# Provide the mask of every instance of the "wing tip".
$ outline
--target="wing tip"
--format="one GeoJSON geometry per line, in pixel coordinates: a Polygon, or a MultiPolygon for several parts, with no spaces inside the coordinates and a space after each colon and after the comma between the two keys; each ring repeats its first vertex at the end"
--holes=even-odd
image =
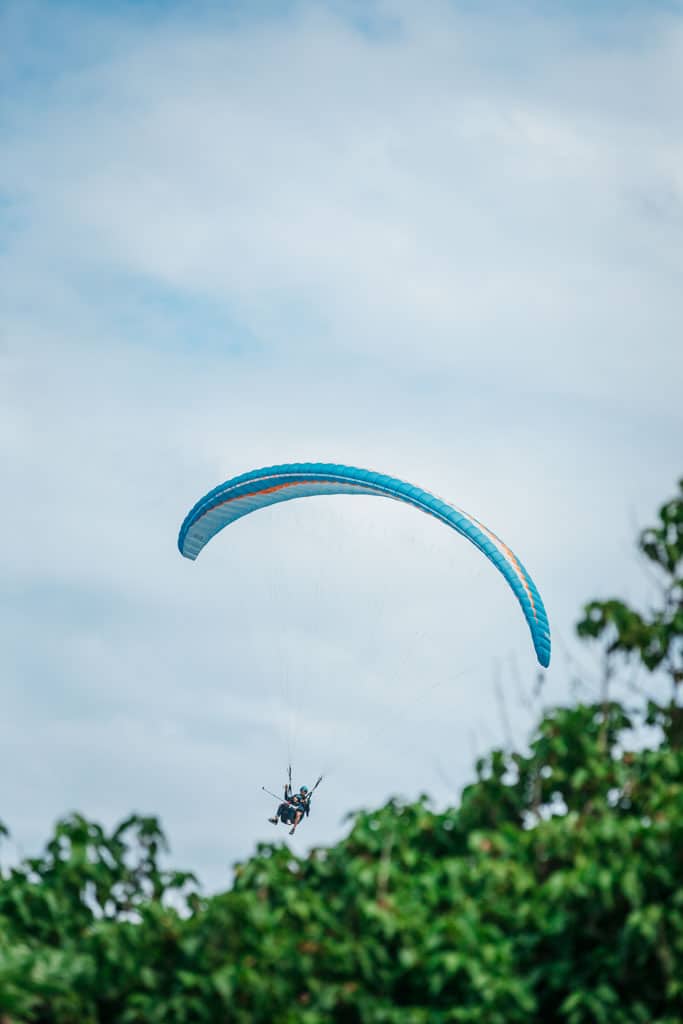
{"type": "Polygon", "coordinates": [[[550,638],[544,638],[544,642],[536,645],[537,659],[542,668],[546,669],[549,667],[551,659],[551,653],[550,638]]]}

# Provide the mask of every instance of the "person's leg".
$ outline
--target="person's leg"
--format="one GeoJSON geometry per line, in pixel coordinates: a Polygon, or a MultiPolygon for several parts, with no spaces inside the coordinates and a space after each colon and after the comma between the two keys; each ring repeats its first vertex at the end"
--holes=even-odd
{"type": "Polygon", "coordinates": [[[276,824],[281,820],[285,824],[287,820],[286,815],[288,806],[289,805],[283,802],[279,806],[276,812],[275,816],[268,819],[271,823],[276,824]]]}

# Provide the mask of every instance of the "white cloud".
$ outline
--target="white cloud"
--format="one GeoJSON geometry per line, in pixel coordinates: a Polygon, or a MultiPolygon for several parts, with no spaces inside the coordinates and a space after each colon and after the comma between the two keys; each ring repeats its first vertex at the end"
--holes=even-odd
{"type": "MultiPolygon", "coordinates": [[[[3,222],[0,448],[6,460],[2,567],[9,603],[3,644],[7,666],[0,768],[19,779],[0,810],[24,842],[36,843],[51,817],[72,805],[112,820],[138,801],[164,814],[177,856],[220,885],[224,865],[266,833],[258,786],[277,783],[286,753],[286,702],[298,703],[297,760],[308,779],[340,752],[347,763],[328,781],[306,835],[313,841],[333,835],[342,811],[393,792],[444,791],[444,771],[460,784],[477,749],[502,738],[493,692],[494,662],[501,662],[519,735],[526,717],[508,664],[513,651],[525,684],[535,672],[528,637],[515,601],[473,550],[411,511],[371,500],[294,503],[238,524],[191,566],[173,549],[181,517],[202,490],[248,467],[296,459],[332,459],[384,469],[450,497],[492,525],[521,555],[544,592],[557,638],[568,644],[578,603],[606,588],[640,593],[638,570],[627,555],[635,518],[645,520],[680,472],[680,136],[677,132],[681,22],[643,20],[641,38],[594,42],[575,23],[527,13],[514,25],[440,4],[391,4],[379,31],[361,34],[342,15],[304,4],[286,18],[231,22],[207,11],[196,23],[80,14],[76,20],[40,4],[15,19],[13,52],[30,57],[32,18],[46,19],[54,38],[69,38],[69,64],[51,58],[44,88],[15,71],[0,187],[10,199],[3,222]],[[226,825],[237,788],[243,822],[226,825]]],[[[567,676],[560,642],[548,693],[565,693],[567,676]]]]}

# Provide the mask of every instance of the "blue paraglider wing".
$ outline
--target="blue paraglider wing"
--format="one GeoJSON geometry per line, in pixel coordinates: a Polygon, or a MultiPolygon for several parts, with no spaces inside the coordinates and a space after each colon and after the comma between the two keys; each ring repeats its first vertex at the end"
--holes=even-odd
{"type": "Polygon", "coordinates": [[[537,657],[543,667],[549,666],[551,649],[549,623],[541,597],[530,575],[516,556],[493,532],[469,514],[424,490],[392,477],[375,472],[336,464],[303,463],[279,465],[252,471],[233,478],[210,491],[190,511],[182,523],[177,546],[184,557],[194,560],[215,534],[238,519],[266,506],[300,497],[347,493],[383,496],[411,505],[437,518],[473,543],[502,573],[516,596],[529,626],[537,657]]]}

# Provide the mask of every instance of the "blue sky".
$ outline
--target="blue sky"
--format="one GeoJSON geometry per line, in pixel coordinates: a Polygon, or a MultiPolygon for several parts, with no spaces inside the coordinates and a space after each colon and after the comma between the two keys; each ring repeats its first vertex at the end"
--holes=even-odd
{"type": "Polygon", "coordinates": [[[35,850],[56,816],[74,807],[110,824],[133,809],[162,814],[178,864],[196,869],[210,888],[226,883],[231,863],[272,832],[260,785],[276,786],[292,746],[303,778],[331,769],[300,845],[331,840],[349,808],[426,790],[442,803],[469,778],[474,755],[505,739],[494,691],[499,677],[515,735],[521,742],[532,718],[523,698],[536,680],[533,654],[517,604],[476,553],[412,511],[371,499],[320,499],[263,511],[216,540],[195,566],[180,559],[174,544],[183,514],[203,491],[246,468],[291,460],[331,460],[381,469],[448,497],[493,527],[520,554],[545,596],[556,643],[544,690],[547,701],[566,697],[577,657],[595,686],[598,658],[575,646],[572,630],[581,601],[610,591],[641,597],[647,588],[631,540],[681,473],[683,347],[680,343],[683,211],[681,104],[683,25],[679,4],[507,5],[386,2],[370,5],[339,3],[205,5],[191,19],[180,5],[8,3],[0,9],[0,35],[10,43],[0,73],[0,446],[4,468],[2,583],[3,714],[0,719],[1,816],[23,851],[35,850]]]}

